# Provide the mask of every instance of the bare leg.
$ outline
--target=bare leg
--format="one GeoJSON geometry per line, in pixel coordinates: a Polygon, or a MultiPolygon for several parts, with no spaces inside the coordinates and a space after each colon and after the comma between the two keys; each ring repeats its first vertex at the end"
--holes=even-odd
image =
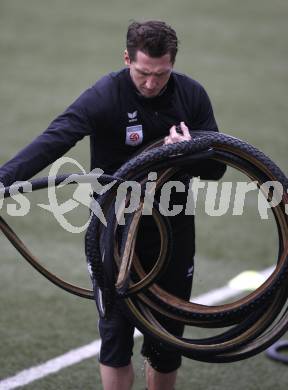
{"type": "Polygon", "coordinates": [[[130,390],[132,387],[134,379],[134,374],[131,362],[129,365],[122,367],[117,368],[111,367],[101,364],[100,365],[100,370],[101,378],[104,390],[130,390]]]}
{"type": "Polygon", "coordinates": [[[146,383],[147,389],[150,390],[173,390],[176,382],[177,370],[173,371],[169,373],[162,373],[153,369],[147,361],[145,361],[146,383]]]}

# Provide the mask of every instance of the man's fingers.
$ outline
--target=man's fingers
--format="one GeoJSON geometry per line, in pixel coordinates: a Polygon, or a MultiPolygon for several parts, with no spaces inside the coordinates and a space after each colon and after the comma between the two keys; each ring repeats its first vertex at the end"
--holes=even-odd
{"type": "Polygon", "coordinates": [[[164,140],[164,144],[169,144],[178,142],[187,141],[191,140],[191,136],[188,128],[183,121],[179,124],[181,125],[176,127],[175,125],[171,127],[169,131],[170,133],[170,135],[165,137],[164,140]]]}
{"type": "Polygon", "coordinates": [[[170,136],[172,139],[177,138],[178,138],[179,134],[177,132],[176,127],[175,125],[171,127],[170,130],[170,136]]]}
{"type": "Polygon", "coordinates": [[[182,131],[183,135],[186,138],[184,139],[190,140],[191,138],[191,136],[188,128],[183,121],[182,123],[181,121],[180,126],[180,127],[182,131]]]}
{"type": "Polygon", "coordinates": [[[170,144],[172,143],[172,139],[171,141],[170,136],[166,136],[164,139],[164,143],[165,145],[170,144]]]}

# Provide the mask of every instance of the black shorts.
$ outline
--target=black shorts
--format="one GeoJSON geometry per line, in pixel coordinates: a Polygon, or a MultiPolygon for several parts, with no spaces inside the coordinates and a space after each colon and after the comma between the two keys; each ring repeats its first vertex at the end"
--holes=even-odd
{"type": "MultiPolygon", "coordinates": [[[[191,294],[193,274],[195,247],[195,243],[194,220],[193,216],[186,216],[182,214],[174,217],[170,217],[173,235],[173,245],[172,258],[164,273],[157,282],[165,290],[183,299],[188,300],[191,294]]],[[[129,364],[133,353],[133,349],[134,341],[133,337],[134,331],[134,326],[121,310],[121,305],[115,304],[112,312],[108,319],[99,319],[99,330],[102,342],[99,358],[100,363],[112,367],[122,367],[129,364]]],[[[136,250],[144,267],[148,270],[153,264],[157,257],[159,250],[159,238],[158,231],[152,217],[143,216],[139,229],[136,250]]],[[[144,339],[141,352],[145,356],[152,367],[161,372],[171,372],[177,369],[181,364],[181,354],[171,350],[160,343],[144,335],[144,339]]],[[[156,318],[174,335],[181,336],[184,330],[184,326],[180,323],[171,319],[163,318],[159,313],[156,318]]]]}

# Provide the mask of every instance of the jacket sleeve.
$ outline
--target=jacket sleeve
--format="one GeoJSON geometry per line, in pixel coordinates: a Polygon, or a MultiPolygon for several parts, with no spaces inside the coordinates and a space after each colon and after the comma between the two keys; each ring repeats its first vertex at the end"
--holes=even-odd
{"type": "Polygon", "coordinates": [[[43,133],[36,137],[30,144],[25,147],[0,168],[0,181],[4,186],[8,186],[17,181],[23,181],[29,179],[63,155],[80,140],[85,136],[91,134],[101,115],[101,97],[95,85],[82,93],[78,99],[67,108],[65,112],[56,118],[43,133]]]}
{"type": "MultiPolygon", "coordinates": [[[[198,109],[193,121],[192,128],[189,130],[192,130],[191,136],[193,140],[193,130],[197,131],[201,130],[202,131],[214,131],[218,132],[218,127],[215,119],[211,102],[208,95],[202,86],[199,91],[200,95],[198,109]]],[[[199,175],[201,179],[206,180],[219,180],[224,174],[226,170],[226,164],[213,160],[206,159],[197,164],[189,168],[187,173],[191,176],[198,177],[199,175]]]]}

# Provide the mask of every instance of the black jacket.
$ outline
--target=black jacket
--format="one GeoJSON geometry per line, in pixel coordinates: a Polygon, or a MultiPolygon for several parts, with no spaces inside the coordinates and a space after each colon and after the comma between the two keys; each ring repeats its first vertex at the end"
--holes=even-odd
{"type": "MultiPolygon", "coordinates": [[[[208,96],[204,89],[199,83],[184,75],[173,72],[165,89],[160,96],[153,98],[145,98],[138,93],[130,77],[129,69],[125,69],[106,75],[88,89],[59,116],[51,123],[47,129],[0,169],[0,181],[6,186],[10,185],[15,181],[27,180],[60,157],[85,136],[90,135],[91,153],[91,168],[101,168],[107,173],[112,173],[133,155],[140,148],[144,145],[168,134],[170,127],[184,121],[190,130],[209,130],[218,131],[211,104],[208,96]]],[[[221,177],[225,170],[223,164],[212,161],[202,163],[199,172],[213,179],[221,177]]]]}

